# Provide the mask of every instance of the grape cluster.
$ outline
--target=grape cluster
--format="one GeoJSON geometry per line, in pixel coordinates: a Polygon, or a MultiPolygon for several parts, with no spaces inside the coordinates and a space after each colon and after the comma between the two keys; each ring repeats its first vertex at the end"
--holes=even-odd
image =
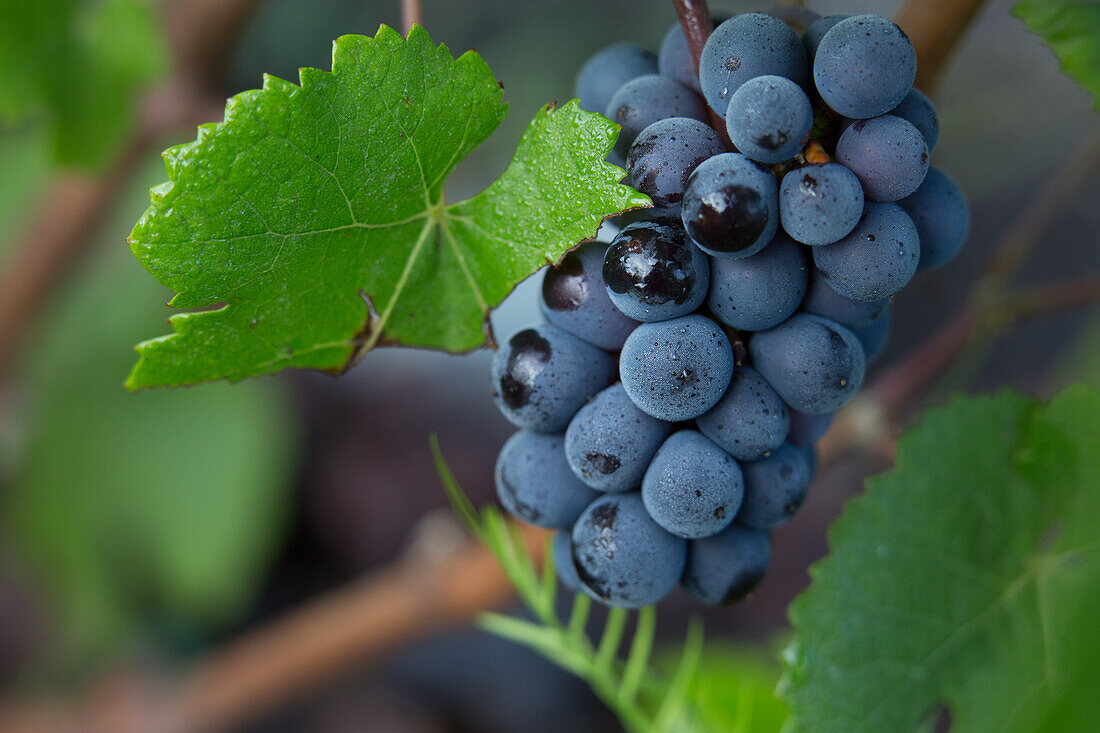
{"type": "Polygon", "coordinates": [[[698,75],[680,26],[670,29],[657,56],[631,43],[611,46],[590,59],[578,74],[577,93],[583,107],[603,113],[623,126],[616,154],[625,162],[630,184],[651,197],[655,208],[623,216],[612,242],[581,245],[544,273],[541,303],[546,322],[517,332],[497,351],[492,368],[493,395],[505,416],[521,429],[501,450],[494,477],[501,503],[523,521],[560,530],[552,547],[562,582],[612,606],[638,607],[658,601],[678,583],[704,603],[730,603],[747,595],[762,578],[770,561],[769,531],[792,518],[805,498],[816,464],[814,448],[837,410],[855,395],[888,336],[891,299],[918,270],[941,266],[958,252],[968,232],[968,206],[955,184],[928,162],[938,134],[936,113],[928,99],[913,87],[917,61],[910,40],[888,19],[871,15],[819,17],[799,34],[771,14],[747,13],[719,20],[701,53],[698,75]],[[722,118],[724,137],[710,125],[708,107],[722,118]]]}

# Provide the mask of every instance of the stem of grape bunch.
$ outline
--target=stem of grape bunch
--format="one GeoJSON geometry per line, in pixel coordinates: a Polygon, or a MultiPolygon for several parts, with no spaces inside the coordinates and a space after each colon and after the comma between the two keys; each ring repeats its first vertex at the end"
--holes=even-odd
{"type": "Polygon", "coordinates": [[[423,13],[421,0],[401,0],[402,22],[402,29],[405,34],[408,34],[414,24],[419,25],[423,25],[423,13]]]}
{"type": "MultiPolygon", "coordinates": [[[[707,39],[713,31],[713,20],[705,0],[672,0],[680,24],[685,36],[695,69],[697,74],[701,55],[707,39]]],[[[728,149],[733,149],[721,117],[708,103],[707,110],[711,126],[720,136],[728,149]]]]}

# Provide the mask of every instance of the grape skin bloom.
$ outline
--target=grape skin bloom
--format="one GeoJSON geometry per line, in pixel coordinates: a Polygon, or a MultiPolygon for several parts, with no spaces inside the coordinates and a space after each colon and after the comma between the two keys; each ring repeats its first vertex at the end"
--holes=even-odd
{"type": "Polygon", "coordinates": [[[614,379],[615,361],[610,355],[552,325],[539,325],[516,332],[494,356],[491,367],[492,395],[502,414],[517,427],[535,431],[552,433],[563,431],[574,414],[586,401],[614,379]]]}
{"type": "Polygon", "coordinates": [[[964,196],[957,186],[947,175],[937,168],[931,168],[921,186],[916,192],[898,203],[910,217],[915,225],[919,235],[921,251],[918,269],[933,269],[944,265],[958,254],[969,233],[969,209],[964,196]]]}
{"type": "Polygon", "coordinates": [[[644,128],[630,147],[627,157],[627,168],[632,186],[650,197],[656,207],[666,208],[679,207],[690,175],[701,162],[725,151],[725,145],[717,133],[708,125],[689,118],[673,117],[657,121],[644,128]]]}
{"type": "Polygon", "coordinates": [[[506,441],[498,457],[494,473],[497,494],[502,504],[511,514],[533,525],[550,528],[570,528],[584,509],[599,495],[578,480],[566,462],[562,436],[520,431],[506,441]]]}
{"type": "Polygon", "coordinates": [[[804,87],[809,83],[809,66],[805,51],[799,38],[782,20],[760,13],[745,13],[737,15],[718,26],[707,39],[700,57],[699,72],[701,88],[708,104],[720,115],[725,114],[731,97],[741,85],[753,78],[764,75],[783,76],[804,87]]]}
{"type": "Polygon", "coordinates": [[[770,541],[768,532],[733,524],[718,534],[689,542],[687,561],[681,583],[687,592],[702,602],[713,605],[727,605],[743,599],[757,587],[763,578],[770,562],[770,541]]]}
{"type": "Polygon", "coordinates": [[[629,491],[639,486],[654,455],[671,431],[671,424],[658,420],[643,412],[630,400],[621,384],[615,384],[603,391],[578,411],[566,430],[564,445],[564,457],[575,476],[582,482],[593,489],[612,492],[629,491]]]}
{"type": "Polygon", "coordinates": [[[695,420],[703,434],[736,459],[741,461],[758,459],[777,447],[787,439],[790,426],[789,411],[783,401],[767,381],[752,367],[741,365],[735,369],[729,388],[715,407],[695,420]]]}
{"type": "Polygon", "coordinates": [[[613,95],[604,114],[622,127],[614,150],[624,161],[631,145],[644,128],[659,120],[674,117],[684,117],[702,121],[707,119],[706,108],[701,98],[689,88],[671,79],[655,74],[635,78],[622,85],[613,95]]]}
{"type": "Polygon", "coordinates": [[[733,353],[728,338],[714,322],[700,315],[694,314],[668,321],[642,324],[628,338],[620,357],[620,378],[629,397],[641,410],[654,417],[671,422],[693,419],[707,411],[716,404],[729,385],[733,370],[733,353]]]}
{"type": "Polygon", "coordinates": [[[630,43],[617,43],[601,50],[591,57],[580,69],[576,78],[574,96],[578,98],[581,108],[591,112],[604,113],[614,93],[626,82],[638,77],[658,73],[658,59],[652,52],[639,45],[630,43]]]}
{"type": "Polygon", "coordinates": [[[790,407],[807,414],[820,414],[833,412],[851,399],[862,385],[865,369],[865,357],[859,341],[851,331],[833,322],[811,314],[797,313],[778,327],[753,334],[748,347],[754,366],[790,407]]]}
{"type": "Polygon", "coordinates": [[[666,532],[648,514],[639,493],[632,492],[625,494],[606,494],[589,505],[578,519],[572,531],[572,556],[579,581],[596,597],[609,605],[624,608],[639,608],[657,602],[673,589],[681,576],[686,560],[686,540],[666,532]]]}
{"type": "Polygon", "coordinates": [[[862,219],[855,229],[844,238],[832,244],[813,248],[813,260],[828,284],[840,294],[855,300],[867,302],[885,299],[900,291],[915,274],[920,258],[920,240],[916,226],[900,206],[894,203],[878,203],[868,202],[862,219]]]}
{"type": "Polygon", "coordinates": [[[767,457],[754,461],[747,462],[742,466],[745,483],[745,497],[737,520],[741,525],[755,529],[774,529],[792,518],[804,501],[812,478],[812,466],[807,455],[803,450],[784,443],[767,457]]]}
{"type": "Polygon", "coordinates": [[[818,45],[813,64],[813,75],[816,86],[824,102],[841,115],[855,119],[865,119],[884,114],[898,105],[909,91],[916,77],[917,59],[911,42],[896,24],[885,18],[873,15],[856,15],[840,21],[825,33],[818,45]]]}
{"type": "Polygon", "coordinates": [[[809,267],[802,247],[784,235],[778,235],[767,247],[750,257],[742,259],[714,258],[711,270],[711,287],[708,297],[708,304],[714,316],[724,323],[740,330],[755,331],[764,330],[780,324],[799,307],[807,288],[809,277],[809,267]]]}
{"type": "Polygon", "coordinates": [[[719,532],[732,522],[742,502],[744,486],[740,468],[733,458],[698,431],[684,430],[672,434],[661,446],[645,474],[641,491],[642,499],[649,514],[658,525],[674,535],[691,539],[709,536],[719,532]]]}
{"type": "Polygon", "coordinates": [[[830,244],[847,235],[858,223],[864,208],[864,194],[862,184],[853,172],[840,163],[830,162],[804,166],[787,172],[782,179],[779,190],[779,214],[783,229],[791,238],[803,244],[814,246],[830,244]]]}
{"type": "Polygon", "coordinates": [[[856,121],[843,132],[837,145],[837,160],[854,173],[862,185],[867,199],[880,202],[896,201],[915,192],[924,179],[929,167],[929,158],[927,145],[919,130],[906,120],[892,115],[886,115],[872,119],[856,121]]]}
{"type": "Polygon", "coordinates": [[[784,77],[771,75],[756,77],[746,82],[731,96],[726,116],[727,131],[731,140],[740,152],[752,159],[765,164],[779,163],[795,156],[799,151],[813,124],[813,111],[809,99],[799,85],[784,77]]]}
{"type": "Polygon", "coordinates": [[[543,277],[540,304],[543,313],[550,323],[583,340],[606,351],[618,351],[630,332],[637,326],[637,322],[629,318],[610,301],[602,275],[605,245],[593,242],[566,254],[560,263],[547,268],[543,277]]]}

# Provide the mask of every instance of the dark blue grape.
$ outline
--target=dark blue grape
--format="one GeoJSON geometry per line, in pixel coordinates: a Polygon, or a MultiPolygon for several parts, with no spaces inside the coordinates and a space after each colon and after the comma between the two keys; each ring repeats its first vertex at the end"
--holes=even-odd
{"type": "Polygon", "coordinates": [[[770,560],[770,540],[767,532],[733,524],[718,534],[689,542],[687,560],[681,584],[688,593],[702,602],[714,605],[727,605],[743,599],[757,587],[766,573],[770,560]]]}
{"type": "Polygon", "coordinates": [[[579,581],[598,598],[612,607],[639,608],[657,602],[673,589],[682,573],[686,558],[686,540],[666,532],[649,516],[638,493],[604,495],[592,503],[582,514],[573,528],[571,552],[579,581]]]}
{"type": "Polygon", "coordinates": [[[631,224],[618,234],[607,249],[602,272],[607,291],[613,304],[630,318],[647,322],[668,320],[694,312],[704,300],[710,283],[710,266],[708,258],[697,248],[687,241],[682,229],[674,224],[650,221],[631,224]]]}
{"type": "MultiPolygon", "coordinates": [[[[658,68],[660,73],[690,87],[696,92],[701,93],[698,73],[680,23],[677,22],[670,27],[663,38],[658,54],[658,68]]],[[[712,24],[716,27],[730,17],[728,13],[712,14],[712,24]]]]}
{"type": "Polygon", "coordinates": [[[788,409],[776,392],[756,370],[747,366],[737,366],[734,371],[729,387],[719,402],[709,411],[695,420],[701,432],[737,460],[756,460],[778,446],[787,438],[789,427],[788,409]]]}
{"type": "Polygon", "coordinates": [[[916,75],[917,59],[912,44],[902,30],[890,20],[874,15],[858,15],[840,21],[827,31],[818,44],[813,65],[813,77],[823,101],[838,113],[851,118],[864,119],[881,115],[898,105],[912,86],[916,75]]]}
{"type": "Polygon", "coordinates": [[[566,254],[559,264],[550,266],[543,277],[541,307],[544,314],[550,323],[606,351],[617,351],[637,324],[612,304],[602,277],[603,262],[607,246],[594,241],[566,254]]]}
{"type": "Polygon", "coordinates": [[[689,315],[675,320],[642,324],[628,337],[620,356],[620,377],[627,394],[638,407],[651,416],[671,422],[693,419],[713,407],[728,387],[733,369],[733,353],[728,338],[714,322],[700,315],[689,315]]]}
{"type": "Polygon", "coordinates": [[[793,410],[789,410],[790,429],[786,441],[797,448],[805,448],[811,446],[824,436],[834,417],[834,413],[828,413],[816,415],[809,415],[793,410]]]}
{"type": "Polygon", "coordinates": [[[768,457],[742,464],[745,486],[745,497],[736,521],[741,525],[762,530],[777,527],[792,518],[804,501],[812,476],[812,468],[803,449],[784,443],[771,453],[768,457]]]}
{"type": "Polygon", "coordinates": [[[916,226],[902,208],[896,204],[867,202],[862,220],[851,233],[836,243],[812,248],[814,261],[827,283],[839,293],[852,299],[867,302],[885,299],[896,293],[906,285],[916,271],[920,257],[921,245],[916,226]]]}
{"type": "Polygon", "coordinates": [[[641,494],[646,508],[653,520],[665,530],[680,537],[697,538],[713,535],[730,524],[739,509],[743,495],[743,480],[737,462],[711,441],[696,431],[684,430],[672,434],[661,446],[645,474],[641,494]]]}
{"type": "Polygon", "coordinates": [[[551,548],[555,571],[559,579],[565,587],[576,593],[583,593],[594,596],[581,582],[577,574],[572,555],[572,547],[571,528],[555,533],[551,548]]]}
{"type": "Polygon", "coordinates": [[[850,17],[848,14],[835,14],[822,17],[813,22],[805,31],[801,39],[811,65],[813,64],[817,49],[824,35],[834,26],[841,21],[850,17]]]}
{"type": "Polygon", "coordinates": [[[783,76],[803,86],[809,83],[809,70],[805,52],[797,35],[782,21],[762,13],[746,13],[735,16],[719,25],[709,37],[701,54],[699,70],[701,88],[708,104],[720,115],[724,115],[731,97],[744,82],[763,75],[783,76]]]}
{"type": "Polygon", "coordinates": [[[784,77],[770,75],[756,77],[743,83],[730,98],[726,116],[727,131],[731,140],[740,152],[758,162],[773,164],[791,159],[798,153],[813,124],[813,112],[809,98],[798,84],[784,77]]]}
{"type": "Polygon", "coordinates": [[[680,205],[689,176],[699,164],[711,157],[726,151],[725,145],[717,133],[707,124],[689,118],[674,117],[656,121],[643,129],[630,147],[627,157],[627,170],[633,187],[649,196],[656,207],[676,207],[680,205]]]}
{"type": "Polygon", "coordinates": [[[969,210],[964,196],[952,180],[938,168],[931,168],[920,188],[914,193],[898,203],[911,218],[919,234],[921,254],[918,269],[931,269],[939,267],[953,259],[959,252],[969,232],[969,210]]]}
{"type": "Polygon", "coordinates": [[[930,99],[922,91],[912,87],[903,99],[889,114],[902,118],[914,125],[925,139],[930,155],[938,139],[939,126],[937,113],[930,99]]]}
{"type": "Polygon", "coordinates": [[[714,258],[711,271],[711,288],[708,295],[708,304],[715,317],[738,330],[758,331],[776,326],[792,314],[799,306],[806,291],[810,271],[802,247],[784,235],[777,235],[767,247],[750,257],[740,259],[714,258]]]}
{"type": "Polygon", "coordinates": [[[928,147],[919,130],[906,120],[891,114],[871,119],[856,121],[843,132],[837,145],[836,156],[838,161],[851,170],[861,182],[867,199],[880,202],[895,201],[911,194],[920,186],[928,170],[928,147]]]}
{"type": "Polygon", "coordinates": [[[868,365],[875,361],[881,354],[887,344],[890,327],[890,310],[887,306],[880,315],[869,324],[860,328],[852,328],[852,333],[856,336],[864,350],[866,361],[868,365]]]}
{"type": "Polygon", "coordinates": [[[833,321],[852,330],[867,327],[886,310],[889,303],[888,299],[867,302],[857,301],[837,293],[826,281],[820,271],[815,269],[810,279],[809,287],[800,309],[833,321]]]}
{"type": "Polygon", "coordinates": [[[835,411],[853,397],[862,383],[865,370],[865,357],[859,341],[851,331],[836,323],[808,313],[797,313],[781,325],[752,335],[748,347],[754,366],[790,407],[807,414],[821,414],[835,411]]]}
{"type": "Polygon", "coordinates": [[[638,45],[629,43],[617,43],[603,49],[590,58],[581,68],[576,78],[574,95],[579,98],[581,107],[589,111],[603,114],[615,92],[626,82],[638,77],[658,73],[657,58],[652,52],[638,45]]]}
{"type": "Polygon", "coordinates": [[[682,220],[689,237],[704,251],[716,257],[742,258],[753,255],[770,242],[778,227],[778,187],[772,172],[740,154],[724,153],[711,158],[698,166],[689,178],[682,206],[682,220]]]}
{"type": "Polygon", "coordinates": [[[497,406],[508,420],[519,427],[540,432],[561,432],[579,408],[592,396],[612,381],[616,364],[612,356],[552,325],[539,325],[516,332],[494,356],[491,368],[492,393],[497,406]]]}
{"type": "Polygon", "coordinates": [[[585,484],[594,489],[613,492],[633,490],[639,486],[650,462],[660,446],[671,431],[671,424],[654,418],[643,412],[630,400],[621,384],[616,384],[603,391],[578,411],[566,431],[564,456],[575,475],[585,484]]]}
{"type": "Polygon", "coordinates": [[[605,115],[622,127],[614,149],[624,160],[631,145],[644,128],[659,120],[674,117],[684,117],[702,121],[707,119],[706,109],[701,97],[689,88],[669,78],[655,74],[634,78],[622,85],[614,94],[608,104],[605,115]]]}
{"type": "Polygon", "coordinates": [[[858,222],[864,208],[864,192],[860,182],[854,173],[842,165],[831,162],[826,164],[807,165],[790,171],[783,177],[779,190],[779,213],[783,229],[796,241],[812,246],[832,243],[847,235],[858,222]]]}
{"type": "Polygon", "coordinates": [[[495,483],[499,501],[511,514],[533,525],[551,528],[570,528],[584,509],[597,497],[597,493],[578,480],[566,462],[563,446],[563,436],[520,431],[506,441],[498,457],[495,468],[495,483]]]}

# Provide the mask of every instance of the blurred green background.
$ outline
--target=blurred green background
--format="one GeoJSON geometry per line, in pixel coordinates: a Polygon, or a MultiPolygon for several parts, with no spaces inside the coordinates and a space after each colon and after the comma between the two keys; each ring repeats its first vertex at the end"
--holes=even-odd
{"type": "MultiPolygon", "coordinates": [[[[156,152],[147,153],[21,341],[17,364],[0,389],[0,678],[8,695],[77,690],[110,666],[137,660],[167,669],[400,555],[419,523],[447,514],[426,446],[434,430],[459,479],[477,501],[490,501],[492,461],[510,429],[494,411],[487,393],[487,353],[455,357],[404,350],[374,353],[343,379],[296,373],[234,386],[223,384],[132,394],[122,389],[136,342],[165,332],[168,293],[130,255],[124,239],[147,203],[147,189],[166,178],[156,152]]],[[[9,253],[33,219],[66,202],[42,200],[54,176],[105,169],[138,124],[142,93],[171,75],[171,52],[160,23],[173,4],[136,0],[0,1],[0,252],[9,253]]],[[[956,311],[1020,208],[1099,126],[1088,96],[1058,72],[1054,57],[1010,15],[1008,0],[990,0],[946,68],[936,96],[942,130],[934,162],[953,175],[970,198],[974,221],[970,241],[956,263],[918,279],[896,303],[887,365],[956,311]]],[[[582,686],[522,649],[463,630],[411,647],[264,717],[248,730],[540,731],[605,730],[614,725],[582,686]]],[[[543,103],[571,98],[573,74],[587,56],[613,41],[635,40],[655,49],[675,16],[665,0],[581,2],[549,0],[453,2],[426,0],[424,25],[456,54],[474,47],[503,83],[512,111],[495,135],[460,166],[448,185],[451,199],[477,192],[504,168],[525,125],[543,103]]],[[[220,78],[220,96],[259,86],[263,72],[296,81],[298,66],[328,67],[332,38],[400,23],[398,0],[265,0],[249,20],[220,78]]],[[[824,529],[866,474],[885,467],[878,459],[852,456],[822,474],[802,515],[777,533],[774,569],[751,602],[707,616],[710,633],[766,648],[785,633],[785,605],[806,583],[805,567],[824,553],[824,529]]],[[[1100,385],[1100,320],[1081,309],[1017,327],[954,372],[938,393],[1011,384],[1044,393],[1081,378],[1100,385]]],[[[1100,269],[1100,176],[1092,170],[1024,268],[1021,283],[1044,282],[1100,269]]],[[[528,283],[493,318],[502,334],[538,317],[528,283]]],[[[894,13],[897,2],[809,2],[814,11],[894,13]]],[[[663,620],[675,635],[693,605],[676,596],[663,620]]],[[[192,138],[185,127],[156,142],[152,151],[192,138]]],[[[715,1],[711,8],[741,12],[757,5],[715,1]]],[[[765,691],[776,668],[756,661],[765,691]]]]}

